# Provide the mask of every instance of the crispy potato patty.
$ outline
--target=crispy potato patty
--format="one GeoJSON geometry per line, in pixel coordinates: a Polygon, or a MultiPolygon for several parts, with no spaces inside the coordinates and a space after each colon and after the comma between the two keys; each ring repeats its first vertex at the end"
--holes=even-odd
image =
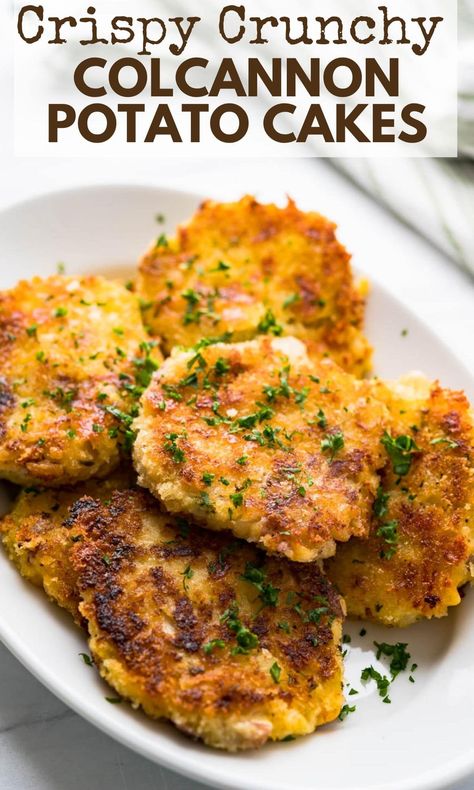
{"type": "Polygon", "coordinates": [[[133,454],[140,484],[150,489],[170,512],[191,514],[200,522],[215,530],[231,530],[236,536],[258,543],[270,552],[283,554],[296,561],[308,561],[334,553],[336,542],[368,534],[372,504],[378,487],[377,468],[383,464],[384,452],[380,441],[386,421],[386,408],[372,396],[370,384],[345,373],[330,360],[310,361],[303,344],[294,338],[261,338],[241,344],[215,344],[190,352],[177,352],[167,359],[142,398],[141,413],[133,425],[137,435],[133,454]]]}
{"type": "Polygon", "coordinates": [[[89,627],[91,653],[103,677],[123,696],[155,718],[169,718],[183,731],[215,747],[232,751],[259,747],[268,741],[306,734],[337,716],[342,706],[341,625],[343,613],[341,601],[316,564],[300,565],[272,558],[243,542],[194,528],[186,522],[160,513],[156,502],[146,491],[116,492],[108,505],[87,497],[77,502],[72,512],[73,530],[85,536],[70,550],[81,597],[80,610],[89,627]]]}
{"type": "Polygon", "coordinates": [[[392,413],[393,427],[390,440],[386,440],[387,461],[375,505],[370,538],[364,541],[353,539],[338,548],[336,556],[327,562],[327,572],[343,594],[350,615],[396,626],[406,626],[422,618],[440,617],[448,613],[448,608],[461,602],[459,588],[473,578],[474,526],[474,478],[473,451],[474,429],[468,402],[463,394],[444,389],[421,378],[407,378],[390,390],[382,384],[375,384],[379,397],[385,397],[392,413]]]}
{"type": "Polygon", "coordinates": [[[311,354],[317,356],[329,354],[346,370],[362,375],[370,369],[371,349],[362,331],[364,312],[363,288],[355,286],[350,265],[350,256],[335,237],[335,225],[319,214],[301,212],[291,199],[285,208],[260,204],[253,198],[248,196],[236,203],[205,202],[187,225],[180,227],[176,239],[160,237],[140,262],[137,290],[142,300],[145,321],[155,333],[161,336],[167,353],[176,345],[191,347],[203,337],[215,337],[229,333],[233,342],[251,339],[260,333],[293,335],[306,341],[311,354]]]}
{"type": "Polygon", "coordinates": [[[136,401],[147,384],[160,358],[156,344],[147,342],[136,297],[119,284],[97,277],[67,277],[59,276],[20,282],[13,290],[0,293],[0,476],[22,485],[41,484],[52,486],[66,485],[106,474],[119,464],[120,448],[130,442],[129,424],[136,410],[136,401]]]}
{"type": "Polygon", "coordinates": [[[86,495],[107,499],[114,490],[126,487],[134,481],[135,477],[132,470],[116,472],[105,480],[91,480],[71,488],[42,490],[32,489],[24,490],[19,495],[10,514],[0,520],[0,530],[7,555],[17,567],[21,575],[37,586],[43,587],[48,597],[65,609],[79,622],[80,618],[78,608],[79,600],[76,584],[76,576],[69,559],[70,548],[81,536],[72,527],[73,523],[69,517],[69,509],[82,497],[86,495]]]}

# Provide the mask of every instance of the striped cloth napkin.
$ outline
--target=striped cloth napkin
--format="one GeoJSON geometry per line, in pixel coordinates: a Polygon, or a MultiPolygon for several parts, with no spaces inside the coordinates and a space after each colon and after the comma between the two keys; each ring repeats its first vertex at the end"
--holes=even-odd
{"type": "Polygon", "coordinates": [[[454,261],[474,277],[474,0],[460,0],[459,10],[459,159],[344,159],[330,160],[333,164],[404,221],[412,226],[443,251],[454,261]]]}

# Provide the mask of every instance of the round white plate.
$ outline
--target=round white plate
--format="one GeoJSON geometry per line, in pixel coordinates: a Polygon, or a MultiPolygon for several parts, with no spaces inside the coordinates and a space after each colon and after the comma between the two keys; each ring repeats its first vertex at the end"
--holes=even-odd
{"type": "MultiPolygon", "coordinates": [[[[41,682],[72,708],[120,742],[160,764],[217,787],[268,790],[419,790],[448,787],[474,769],[474,598],[472,594],[446,619],[395,631],[366,625],[367,635],[360,637],[361,624],[347,624],[345,632],[353,635],[346,661],[347,681],[361,693],[348,699],[358,709],[343,722],[337,721],[312,736],[292,742],[273,745],[253,754],[231,755],[214,752],[185,738],[166,723],[153,722],[124,704],[119,706],[106,703],[107,688],[77,654],[84,651],[84,637],[44,595],[23,581],[0,552],[0,639],[41,682]],[[413,685],[405,672],[395,680],[390,693],[392,705],[383,704],[372,681],[364,689],[359,680],[361,669],[370,664],[383,669],[373,656],[373,641],[406,642],[413,661],[418,664],[413,685]]],[[[53,194],[16,206],[0,214],[0,289],[13,285],[19,279],[56,272],[58,262],[64,262],[67,273],[100,273],[126,276],[151,238],[164,231],[170,232],[196,209],[200,197],[168,190],[126,186],[91,188],[53,194]],[[164,214],[166,225],[157,225],[155,215],[164,214]]],[[[368,335],[376,347],[376,372],[392,378],[416,368],[450,386],[464,389],[472,396],[474,387],[469,374],[432,332],[377,284],[373,286],[368,309],[368,335]]],[[[9,488],[0,485],[0,507],[8,507],[9,488]]]]}

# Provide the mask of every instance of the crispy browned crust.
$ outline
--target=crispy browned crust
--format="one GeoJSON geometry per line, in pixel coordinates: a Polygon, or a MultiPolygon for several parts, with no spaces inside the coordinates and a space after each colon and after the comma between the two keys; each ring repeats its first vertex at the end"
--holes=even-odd
{"type": "Polygon", "coordinates": [[[145,322],[163,339],[165,350],[169,353],[175,345],[192,346],[202,337],[213,337],[231,333],[233,342],[251,339],[259,332],[270,309],[282,333],[302,338],[313,356],[331,355],[345,370],[362,375],[370,369],[371,349],[363,333],[364,301],[361,288],[355,286],[350,265],[350,256],[335,236],[335,225],[319,214],[301,212],[291,199],[285,208],[259,203],[248,195],[236,203],[224,204],[206,200],[188,224],[179,227],[176,238],[154,244],[140,262],[137,290],[143,301],[145,322]]]}
{"type": "Polygon", "coordinates": [[[137,384],[151,356],[157,363],[161,358],[159,350],[146,344],[148,338],[142,325],[137,299],[122,286],[99,277],[73,278],[58,276],[21,282],[12,290],[0,294],[0,476],[22,485],[41,484],[52,486],[67,485],[109,473],[120,462],[120,449],[126,442],[126,414],[132,413],[140,392],[129,389],[137,384]],[[125,417],[121,419],[110,412],[110,408],[118,409],[125,417]]]}
{"type": "Polygon", "coordinates": [[[384,454],[380,439],[386,426],[387,409],[372,396],[370,385],[345,373],[330,360],[310,361],[301,342],[292,338],[261,338],[243,344],[217,344],[196,352],[177,353],[167,359],[142,399],[141,413],[133,425],[137,431],[134,458],[140,484],[150,489],[171,512],[190,513],[208,528],[233,531],[235,535],[260,544],[268,551],[283,554],[294,560],[307,561],[334,553],[336,541],[346,541],[353,535],[363,536],[368,534],[371,508],[378,484],[376,469],[384,464],[384,454]],[[342,431],[345,446],[333,454],[321,447],[324,440],[342,431]],[[212,475],[211,483],[202,476],[207,473],[212,475]]]}
{"type": "Polygon", "coordinates": [[[44,589],[49,598],[69,612],[77,622],[82,621],[78,610],[79,598],[76,583],[76,574],[70,563],[69,552],[74,542],[81,539],[81,533],[74,528],[69,511],[80,498],[86,495],[107,499],[115,489],[127,487],[135,480],[134,471],[125,469],[104,480],[91,480],[73,487],[56,490],[29,489],[20,493],[10,514],[0,520],[0,533],[7,554],[24,578],[44,589]]]}
{"type": "Polygon", "coordinates": [[[154,717],[168,717],[181,729],[215,747],[232,750],[259,747],[266,741],[311,732],[316,726],[336,718],[342,705],[340,641],[342,613],[341,600],[315,564],[302,566],[267,557],[258,550],[226,536],[212,534],[160,513],[154,499],[146,493],[137,490],[116,492],[108,505],[85,497],[73,507],[74,530],[84,534],[84,539],[74,545],[71,553],[74,568],[78,575],[82,614],[88,623],[91,651],[103,677],[122,695],[154,717]],[[276,604],[263,606],[256,585],[242,579],[250,565],[263,571],[265,583],[278,590],[276,604]],[[239,641],[225,614],[236,605],[239,621],[259,638],[256,646],[238,653],[239,641]],[[208,653],[205,646],[215,639],[223,641],[208,653]]]}
{"type": "MultiPolygon", "coordinates": [[[[388,463],[382,477],[382,487],[389,495],[387,512],[382,519],[374,517],[369,541],[354,540],[338,548],[336,556],[327,562],[327,572],[345,597],[349,615],[402,627],[422,618],[442,617],[461,600],[459,588],[473,577],[474,506],[473,423],[468,401],[463,393],[444,389],[434,383],[420,399],[415,385],[412,393],[385,392],[394,420],[394,433],[412,435],[418,447],[409,474],[399,478],[393,472],[392,464],[388,463]],[[397,521],[398,544],[392,557],[386,560],[379,555],[388,547],[382,537],[376,535],[381,523],[397,521]]],[[[378,394],[383,397],[384,385],[378,384],[378,394]]]]}

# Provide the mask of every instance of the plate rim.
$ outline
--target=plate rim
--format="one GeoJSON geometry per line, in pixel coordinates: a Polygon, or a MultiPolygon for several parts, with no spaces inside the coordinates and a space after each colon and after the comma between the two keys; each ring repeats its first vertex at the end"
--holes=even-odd
{"type": "MultiPolygon", "coordinates": [[[[72,710],[114,740],[151,761],[187,778],[224,790],[242,790],[244,786],[240,780],[233,780],[228,770],[208,766],[205,760],[199,760],[199,753],[195,752],[192,764],[177,762],[175,758],[167,756],[165,743],[152,750],[144,743],[138,734],[129,734],[120,726],[116,726],[108,713],[101,714],[91,708],[88,702],[70,690],[66,684],[43,665],[39,666],[33,651],[0,618],[0,640],[20,663],[46,688],[72,710]]],[[[47,189],[25,199],[20,199],[0,209],[0,221],[19,210],[32,209],[47,199],[59,199],[81,194],[95,194],[136,190],[158,194],[162,197],[168,195],[173,199],[183,199],[195,201],[197,205],[207,198],[196,192],[168,186],[158,186],[138,181],[97,184],[79,184],[63,189],[47,189]]],[[[471,749],[446,763],[442,768],[435,768],[422,774],[416,779],[397,783],[397,790],[440,790],[466,778],[474,772],[474,743],[471,749]]],[[[366,273],[363,266],[352,266],[357,276],[367,276],[370,281],[369,294],[379,291],[398,307],[409,312],[413,322],[436,339],[437,344],[453,358],[467,380],[474,384],[474,377],[463,359],[450,349],[442,336],[423,319],[406,306],[402,299],[392,294],[382,283],[377,275],[366,273]]],[[[263,781],[245,783],[246,790],[269,790],[269,784],[263,781]]],[[[278,785],[272,782],[272,790],[291,790],[288,784],[278,785]]],[[[388,789],[393,790],[394,784],[384,782],[379,785],[380,790],[388,789]]],[[[318,784],[317,790],[327,790],[327,786],[318,784]]],[[[365,790],[365,788],[353,786],[350,790],[365,790]]]]}

